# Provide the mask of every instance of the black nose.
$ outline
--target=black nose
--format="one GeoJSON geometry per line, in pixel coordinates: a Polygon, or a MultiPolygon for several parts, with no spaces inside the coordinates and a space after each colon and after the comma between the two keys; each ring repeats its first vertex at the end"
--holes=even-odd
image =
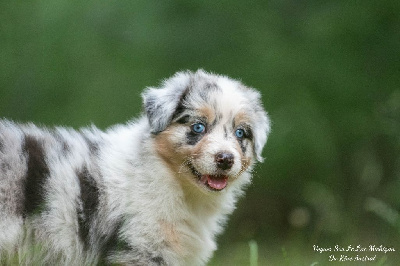
{"type": "Polygon", "coordinates": [[[223,170],[227,170],[231,168],[234,162],[234,158],[233,154],[229,153],[222,152],[217,154],[216,153],[215,160],[217,164],[217,167],[223,170]]]}

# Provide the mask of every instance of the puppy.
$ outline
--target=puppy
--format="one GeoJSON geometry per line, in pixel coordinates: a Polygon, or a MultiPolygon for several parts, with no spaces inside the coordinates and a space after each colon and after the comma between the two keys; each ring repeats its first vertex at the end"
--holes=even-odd
{"type": "Polygon", "coordinates": [[[59,127],[54,129],[39,128],[32,124],[18,124],[5,120],[0,120],[0,263],[18,263],[24,265],[87,265],[110,264],[143,265],[205,265],[216,248],[215,237],[220,233],[228,215],[234,210],[237,197],[242,194],[243,187],[250,182],[254,163],[262,160],[261,152],[266,142],[270,127],[269,119],[261,104],[260,93],[232,79],[200,71],[194,72],[180,72],[162,83],[161,88],[148,88],[142,93],[145,113],[142,117],[125,125],[117,125],[104,132],[94,127],[77,130],[59,127]]]}

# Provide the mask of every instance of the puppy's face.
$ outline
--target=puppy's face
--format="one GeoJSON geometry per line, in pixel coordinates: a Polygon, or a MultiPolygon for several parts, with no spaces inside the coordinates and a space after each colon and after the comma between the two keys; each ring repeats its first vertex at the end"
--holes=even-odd
{"type": "Polygon", "coordinates": [[[269,130],[269,122],[265,112],[261,106],[259,93],[237,82],[225,77],[208,74],[202,71],[194,73],[179,73],[164,83],[162,89],[148,89],[144,94],[145,106],[152,130],[155,135],[155,146],[157,152],[171,170],[186,181],[207,190],[220,191],[224,189],[230,184],[241,178],[243,174],[251,171],[252,166],[257,159],[261,160],[261,151],[266,141],[267,134],[269,130]]]}

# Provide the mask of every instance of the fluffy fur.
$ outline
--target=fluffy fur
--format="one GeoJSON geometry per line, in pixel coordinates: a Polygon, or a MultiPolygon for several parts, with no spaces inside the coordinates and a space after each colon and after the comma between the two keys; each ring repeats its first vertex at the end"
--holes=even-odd
{"type": "Polygon", "coordinates": [[[163,82],[160,88],[147,88],[143,94],[145,114],[140,118],[125,125],[117,125],[104,132],[94,127],[77,130],[59,127],[54,129],[40,128],[32,124],[18,124],[5,120],[0,121],[0,263],[16,262],[28,265],[36,263],[52,265],[92,265],[112,263],[134,265],[204,265],[216,250],[215,236],[220,233],[227,217],[234,209],[236,200],[245,185],[249,183],[254,162],[262,160],[261,153],[269,131],[269,120],[261,104],[259,92],[231,79],[199,70],[195,73],[181,72],[163,82]]]}

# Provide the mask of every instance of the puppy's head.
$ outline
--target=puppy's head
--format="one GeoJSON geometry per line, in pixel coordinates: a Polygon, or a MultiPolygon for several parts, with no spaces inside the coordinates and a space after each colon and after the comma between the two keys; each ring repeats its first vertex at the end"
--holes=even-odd
{"type": "Polygon", "coordinates": [[[269,119],[261,104],[259,92],[247,87],[239,82],[223,76],[215,75],[200,70],[195,73],[189,72],[181,72],[164,82],[160,88],[149,88],[143,93],[144,105],[151,129],[155,139],[156,151],[169,168],[186,181],[208,190],[220,191],[242,177],[249,178],[249,174],[255,161],[262,161],[261,151],[266,142],[270,127],[269,119]]]}

